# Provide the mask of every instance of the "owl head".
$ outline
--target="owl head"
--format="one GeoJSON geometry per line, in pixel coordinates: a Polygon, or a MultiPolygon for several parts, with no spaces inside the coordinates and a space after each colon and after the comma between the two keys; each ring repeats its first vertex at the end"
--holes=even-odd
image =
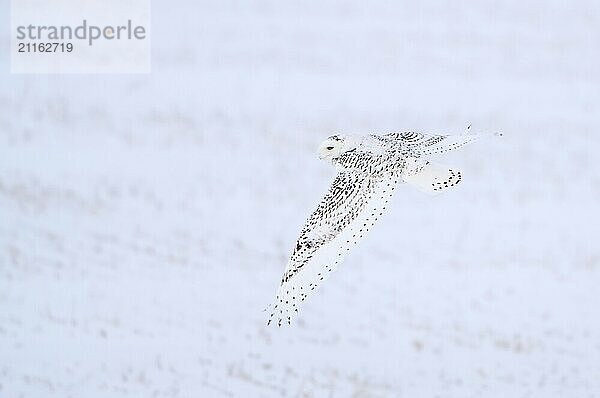
{"type": "Polygon", "coordinates": [[[334,159],[338,157],[345,152],[353,149],[356,147],[355,142],[350,136],[342,135],[334,135],[329,137],[323,142],[319,145],[318,154],[319,158],[323,160],[330,160],[334,159]]]}

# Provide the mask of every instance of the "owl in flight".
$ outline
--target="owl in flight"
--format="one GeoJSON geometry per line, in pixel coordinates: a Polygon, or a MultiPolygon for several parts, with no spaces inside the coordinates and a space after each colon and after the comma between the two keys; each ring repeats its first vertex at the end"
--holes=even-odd
{"type": "Polygon", "coordinates": [[[328,191],[302,228],[278,288],[275,302],[270,306],[268,324],[290,324],[300,305],[343,260],[345,256],[382,216],[398,184],[405,183],[427,193],[436,194],[460,183],[462,179],[461,171],[439,165],[426,159],[431,155],[441,154],[462,147],[479,139],[483,136],[470,133],[458,135],[430,135],[412,132],[362,136],[340,135],[331,136],[321,144],[318,151],[319,158],[334,165],[337,173],[328,191]]]}

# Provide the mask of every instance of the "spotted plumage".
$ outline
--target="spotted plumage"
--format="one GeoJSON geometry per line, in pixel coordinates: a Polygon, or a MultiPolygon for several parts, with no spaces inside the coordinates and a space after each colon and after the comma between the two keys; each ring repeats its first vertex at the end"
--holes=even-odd
{"type": "Polygon", "coordinates": [[[425,158],[431,155],[442,153],[459,148],[478,139],[480,135],[471,134],[455,135],[430,135],[412,132],[381,135],[354,136],[336,135],[328,138],[319,148],[319,157],[330,162],[338,172],[328,191],[303,226],[279,285],[275,302],[269,309],[268,324],[289,324],[299,311],[299,306],[343,260],[345,256],[382,216],[398,184],[406,183],[428,193],[434,194],[454,186],[462,180],[462,172],[437,165],[425,158]]]}

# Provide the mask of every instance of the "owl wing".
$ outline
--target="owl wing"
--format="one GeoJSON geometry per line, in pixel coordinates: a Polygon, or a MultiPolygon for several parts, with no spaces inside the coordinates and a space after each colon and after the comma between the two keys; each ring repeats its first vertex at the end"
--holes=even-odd
{"type": "Polygon", "coordinates": [[[374,224],[383,214],[399,180],[401,170],[396,170],[377,176],[351,171],[342,171],[338,173],[329,189],[314,212],[310,216],[302,229],[284,273],[276,295],[275,303],[271,306],[268,324],[274,323],[280,326],[283,322],[290,324],[300,305],[343,260],[345,256],[358,241],[365,236],[374,224]]]}
{"type": "Polygon", "coordinates": [[[421,156],[425,156],[439,154],[454,150],[476,141],[486,135],[470,133],[455,135],[441,135],[427,134],[412,132],[404,132],[400,133],[390,133],[383,136],[383,138],[392,142],[392,144],[398,144],[401,148],[410,150],[421,156]]]}

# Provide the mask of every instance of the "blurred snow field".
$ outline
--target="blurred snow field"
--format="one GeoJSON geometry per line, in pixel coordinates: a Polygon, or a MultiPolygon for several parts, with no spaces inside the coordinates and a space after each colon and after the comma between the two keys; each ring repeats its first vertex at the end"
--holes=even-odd
{"type": "MultiPolygon", "coordinates": [[[[2,75],[0,91],[0,397],[600,397],[600,256],[599,233],[600,167],[597,157],[600,137],[600,2],[390,2],[183,2],[152,4],[152,75],[2,75]],[[461,133],[470,123],[475,131],[504,132],[503,139],[483,140],[439,159],[462,170],[465,179],[456,189],[432,198],[406,186],[396,194],[389,213],[305,306],[294,328],[266,328],[265,307],[270,303],[301,225],[328,187],[335,171],[316,157],[316,147],[324,137],[341,132],[368,133],[412,130],[433,133],[461,133]]],[[[0,48],[7,49],[8,36],[0,37],[0,48]]]]}

